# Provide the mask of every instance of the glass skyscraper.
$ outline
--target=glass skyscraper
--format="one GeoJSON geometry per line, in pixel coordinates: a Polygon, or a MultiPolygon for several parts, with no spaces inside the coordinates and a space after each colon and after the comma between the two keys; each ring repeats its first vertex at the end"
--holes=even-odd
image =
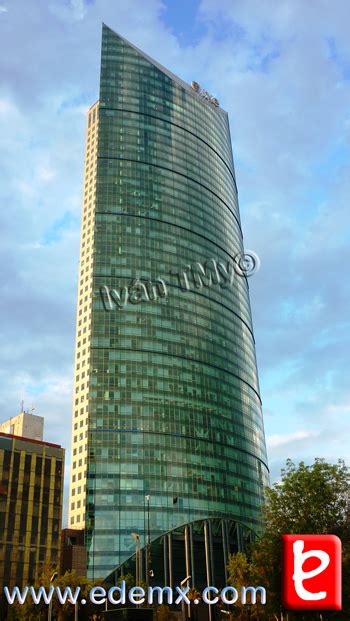
{"type": "Polygon", "coordinates": [[[77,324],[70,503],[70,527],[86,529],[89,577],[103,577],[135,551],[135,532],[143,545],[148,535],[151,541],[177,526],[212,517],[230,518],[254,530],[258,525],[264,485],[269,482],[247,279],[234,270],[237,254],[244,252],[227,112],[195,82],[191,87],[104,25],[99,100],[88,113],[77,324]]]}

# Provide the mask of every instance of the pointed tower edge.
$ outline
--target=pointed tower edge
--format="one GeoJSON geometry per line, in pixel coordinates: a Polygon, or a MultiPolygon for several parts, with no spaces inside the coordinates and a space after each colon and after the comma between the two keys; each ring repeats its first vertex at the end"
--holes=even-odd
{"type": "MultiPolygon", "coordinates": [[[[197,98],[201,96],[192,88],[192,86],[173,73],[165,67],[160,63],[148,55],[133,44],[127,39],[115,31],[102,21],[102,31],[107,30],[120,39],[132,48],[146,60],[152,64],[176,83],[197,98]]],[[[216,109],[218,111],[227,114],[225,110],[218,106],[216,109]]]]}

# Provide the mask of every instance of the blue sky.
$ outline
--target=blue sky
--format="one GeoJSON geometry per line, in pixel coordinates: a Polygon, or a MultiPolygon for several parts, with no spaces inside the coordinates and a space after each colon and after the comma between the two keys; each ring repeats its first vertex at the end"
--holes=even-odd
{"type": "Polygon", "coordinates": [[[36,0],[0,0],[0,62],[1,224],[0,275],[1,299],[1,337],[0,394],[2,419],[17,413],[23,397],[28,408],[34,405],[37,413],[46,417],[46,439],[63,444],[67,449],[67,469],[69,461],[75,318],[85,123],[86,110],[98,97],[100,38],[102,21],[184,79],[199,81],[229,111],[245,245],[260,255],[261,269],[250,281],[262,397],[272,479],[277,477],[286,457],[309,462],[318,456],[335,462],[340,457],[350,462],[349,319],[349,276],[350,186],[349,163],[350,110],[350,44],[347,0],[308,2],[301,0],[167,0],[36,0]]]}

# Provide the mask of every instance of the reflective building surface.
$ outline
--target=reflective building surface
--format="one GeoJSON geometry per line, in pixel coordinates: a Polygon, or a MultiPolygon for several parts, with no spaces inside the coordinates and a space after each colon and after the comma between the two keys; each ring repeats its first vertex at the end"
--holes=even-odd
{"type": "Polygon", "coordinates": [[[3,594],[3,587],[6,586],[11,589],[17,585],[20,589],[29,584],[33,584],[47,567],[52,568],[52,572],[59,566],[60,546],[60,534],[62,515],[64,467],[64,450],[61,446],[28,437],[23,437],[0,432],[0,593],[3,594]]]}
{"type": "Polygon", "coordinates": [[[70,508],[70,527],[86,527],[89,577],[105,577],[135,552],[135,533],[142,546],[183,525],[211,518],[232,520],[253,531],[258,528],[263,486],[269,482],[247,279],[236,268],[237,254],[244,252],[227,113],[198,84],[186,84],[107,27],[103,26],[100,90],[99,102],[90,109],[88,124],[77,328],[75,395],[73,414],[73,445],[70,508]]]}
{"type": "Polygon", "coordinates": [[[137,545],[135,553],[108,575],[104,581],[105,585],[109,587],[118,584],[118,580],[130,574],[136,578],[136,585],[146,581],[148,586],[168,586],[174,590],[189,575],[187,584],[201,591],[207,586],[214,585],[220,588],[226,584],[229,578],[228,565],[230,554],[246,551],[254,539],[254,531],[233,520],[222,518],[211,518],[203,520],[199,520],[176,527],[145,546],[137,545]]]}

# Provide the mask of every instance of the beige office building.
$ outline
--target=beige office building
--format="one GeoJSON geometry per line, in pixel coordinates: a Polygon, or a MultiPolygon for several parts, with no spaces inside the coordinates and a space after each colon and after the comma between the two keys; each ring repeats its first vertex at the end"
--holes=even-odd
{"type": "Polygon", "coordinates": [[[23,410],[17,415],[0,424],[0,432],[33,439],[41,441],[43,440],[44,418],[40,416],[34,415],[23,410]]]}
{"type": "Polygon", "coordinates": [[[89,110],[87,120],[85,156],[83,201],[81,235],[76,332],[75,369],[73,404],[72,439],[69,509],[69,526],[76,528],[85,528],[85,499],[88,423],[88,392],[90,339],[93,258],[94,218],[95,209],[98,126],[98,101],[89,110]]]}

